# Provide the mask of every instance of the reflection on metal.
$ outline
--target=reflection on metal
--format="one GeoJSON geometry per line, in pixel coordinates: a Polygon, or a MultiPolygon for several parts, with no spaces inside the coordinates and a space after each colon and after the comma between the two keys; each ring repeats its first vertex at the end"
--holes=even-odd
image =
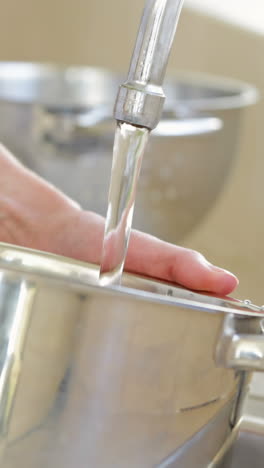
{"type": "Polygon", "coordinates": [[[162,460],[174,468],[203,468],[208,465],[227,439],[236,421],[240,419],[241,407],[247,387],[248,372],[222,366],[226,348],[232,334],[260,339],[263,332],[263,314],[238,305],[236,300],[198,294],[173,285],[132,275],[123,275],[123,286],[111,288],[98,286],[98,267],[48,254],[0,243],[0,372],[1,391],[0,396],[1,436],[4,449],[1,462],[4,468],[81,468],[88,466],[95,468],[133,468],[137,466],[159,466],[162,460]],[[215,360],[215,355],[223,358],[221,362],[215,360]]]}
{"type": "Polygon", "coordinates": [[[217,465],[211,465],[210,461],[214,456],[216,452],[222,453],[222,449],[224,448],[226,443],[232,440],[233,442],[233,433],[228,425],[228,418],[234,402],[233,399],[228,405],[223,407],[221,411],[200,431],[189,441],[177,450],[177,452],[173,454],[156,467],[159,468],[197,468],[198,466],[202,468],[216,468],[217,465]]]}
{"type": "Polygon", "coordinates": [[[236,403],[234,406],[230,419],[230,424],[233,429],[238,424],[239,424],[243,416],[245,401],[247,396],[249,392],[251,380],[251,375],[249,372],[241,371],[239,373],[239,379],[236,403]]]}
{"type": "Polygon", "coordinates": [[[229,453],[236,441],[238,436],[239,431],[239,427],[237,425],[237,427],[233,429],[229,436],[216,455],[212,461],[206,468],[230,468],[230,457],[231,459],[230,453],[229,453]]]}
{"type": "MultiPolygon", "coordinates": [[[[259,306],[254,304],[249,300],[245,300],[241,301],[242,300],[238,301],[237,302],[237,306],[242,308],[245,307],[250,310],[256,312],[263,313],[264,311],[264,305],[259,306]]],[[[229,302],[230,301],[226,301],[228,305],[229,302]]]]}
{"type": "Polygon", "coordinates": [[[0,357],[0,438],[2,445],[8,433],[8,427],[21,369],[24,343],[30,316],[35,290],[30,281],[24,280],[15,280],[1,274],[0,279],[0,348],[1,352],[0,357]]]}
{"type": "MultiPolygon", "coordinates": [[[[249,414],[245,414],[238,424],[234,428],[213,460],[208,466],[207,468],[249,468],[250,466],[253,468],[263,468],[264,450],[263,440],[264,434],[264,419],[260,417],[256,417],[249,414]]],[[[263,400],[260,405],[263,406],[263,400]]],[[[263,413],[263,409],[262,407],[261,413],[263,413]]]]}
{"type": "Polygon", "coordinates": [[[240,370],[259,371],[264,371],[264,334],[262,324],[262,319],[252,318],[246,318],[236,317],[230,313],[225,320],[223,330],[218,343],[216,354],[217,363],[223,367],[232,368],[240,370]]]}

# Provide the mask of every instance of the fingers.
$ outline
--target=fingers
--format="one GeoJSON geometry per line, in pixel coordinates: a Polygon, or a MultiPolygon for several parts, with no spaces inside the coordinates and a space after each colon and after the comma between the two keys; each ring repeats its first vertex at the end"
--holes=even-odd
{"type": "MultiPolygon", "coordinates": [[[[152,236],[134,230],[131,235],[125,266],[126,270],[132,272],[180,284],[190,289],[210,292],[221,295],[226,295],[233,291],[239,282],[233,274],[210,264],[200,253],[164,242],[152,236]]],[[[94,213],[84,212],[80,212],[79,221],[75,225],[75,233],[68,244],[68,250],[74,258],[99,264],[101,260],[101,254],[104,229],[104,219],[94,213]]]]}
{"type": "MultiPolygon", "coordinates": [[[[4,148],[0,146],[0,214],[2,218],[0,226],[0,240],[24,246],[47,251],[84,261],[100,264],[104,229],[104,219],[95,213],[82,211],[78,205],[55,188],[24,167],[4,148]]],[[[229,272],[213,266],[199,253],[161,241],[149,235],[134,231],[131,235],[125,266],[125,270],[181,284],[187,288],[206,291],[222,295],[229,294],[238,284],[237,278],[229,272]]]]}
{"type": "Polygon", "coordinates": [[[14,156],[9,153],[7,149],[0,145],[0,241],[7,242],[23,246],[56,253],[57,245],[63,241],[64,226],[69,224],[72,217],[80,210],[78,205],[54,187],[23,166],[14,156]]]}
{"type": "Polygon", "coordinates": [[[127,258],[126,267],[129,270],[135,272],[140,271],[144,274],[169,281],[178,283],[188,288],[203,291],[209,291],[220,295],[224,295],[228,294],[234,290],[238,283],[237,279],[233,274],[212,265],[199,253],[192,250],[166,243],[151,236],[148,236],[139,232],[134,232],[131,238],[130,246],[127,258]]]}
{"type": "Polygon", "coordinates": [[[3,198],[9,198],[14,203],[21,205],[26,213],[28,209],[35,213],[40,212],[47,214],[53,209],[63,209],[67,204],[78,208],[79,205],[57,189],[52,185],[21,164],[4,146],[0,144],[0,181],[1,191],[0,196],[3,198]]]}

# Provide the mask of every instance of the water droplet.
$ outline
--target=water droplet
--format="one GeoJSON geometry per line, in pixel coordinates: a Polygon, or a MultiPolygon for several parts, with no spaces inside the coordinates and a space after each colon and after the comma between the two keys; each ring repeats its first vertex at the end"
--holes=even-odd
{"type": "Polygon", "coordinates": [[[249,300],[247,299],[242,302],[247,306],[249,306],[253,303],[249,300]]]}

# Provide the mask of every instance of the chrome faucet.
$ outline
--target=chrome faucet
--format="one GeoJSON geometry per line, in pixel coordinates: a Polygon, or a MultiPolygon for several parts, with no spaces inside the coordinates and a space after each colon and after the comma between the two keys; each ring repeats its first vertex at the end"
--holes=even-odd
{"type": "Polygon", "coordinates": [[[164,92],[162,87],[171,48],[183,2],[183,0],[147,0],[145,5],[131,62],[127,80],[120,86],[115,105],[114,116],[116,120],[147,128],[151,130],[156,127],[160,119],[165,98],[164,92]]]}

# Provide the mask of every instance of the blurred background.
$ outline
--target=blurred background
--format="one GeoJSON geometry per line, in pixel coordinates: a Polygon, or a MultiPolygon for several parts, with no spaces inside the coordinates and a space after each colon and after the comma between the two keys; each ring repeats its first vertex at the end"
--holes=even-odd
{"type": "MultiPolygon", "coordinates": [[[[232,271],[240,277],[240,285],[236,296],[249,299],[259,304],[264,303],[264,249],[263,245],[264,233],[264,176],[263,137],[264,107],[262,97],[264,89],[264,5],[262,0],[241,1],[233,0],[186,0],[169,64],[169,71],[187,70],[235,78],[256,85],[261,95],[257,105],[248,109],[245,114],[236,160],[222,193],[214,207],[196,229],[182,241],[185,245],[203,252],[211,261],[232,271]]],[[[129,63],[144,0],[45,0],[2,0],[0,22],[0,61],[33,61],[100,66],[116,71],[126,72],[129,63]]]]}

